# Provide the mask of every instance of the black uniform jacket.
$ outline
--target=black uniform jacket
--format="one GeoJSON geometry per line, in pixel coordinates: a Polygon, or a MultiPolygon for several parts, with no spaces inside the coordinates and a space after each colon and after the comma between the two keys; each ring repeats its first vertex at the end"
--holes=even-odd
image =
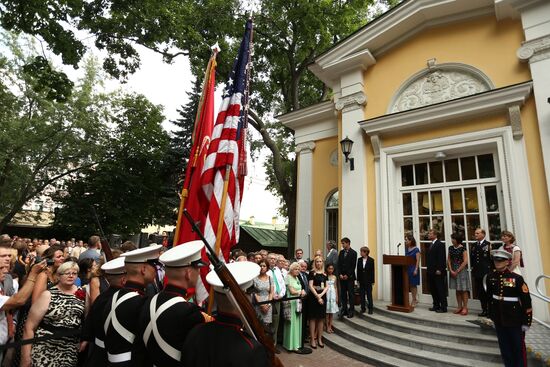
{"type": "Polygon", "coordinates": [[[445,273],[446,265],[446,261],[445,246],[440,240],[436,240],[433,244],[431,244],[427,252],[426,256],[427,274],[435,274],[438,269],[442,274],[445,273]]]}
{"type": "Polygon", "coordinates": [[[530,326],[532,319],[532,307],[529,289],[522,276],[505,269],[501,272],[495,270],[487,276],[487,292],[489,299],[489,315],[495,325],[508,327],[521,326],[523,325],[530,326]]]}
{"type": "Polygon", "coordinates": [[[95,344],[97,338],[101,344],[101,342],[105,343],[105,334],[104,329],[105,317],[104,310],[107,304],[110,304],[114,293],[121,288],[115,287],[110,287],[100,294],[96,299],[92,305],[85,320],[81,339],[89,342],[89,353],[85,365],[90,367],[99,366],[105,366],[107,363],[107,355],[104,347],[99,347],[95,344]]]}
{"type": "Polygon", "coordinates": [[[338,259],[338,275],[347,275],[349,280],[355,280],[355,270],[357,258],[357,252],[350,247],[346,256],[344,248],[340,251],[338,259]]]}
{"type": "Polygon", "coordinates": [[[470,263],[472,267],[472,276],[475,278],[482,278],[489,273],[494,269],[494,265],[492,260],[490,256],[490,251],[495,249],[491,243],[487,240],[483,240],[480,244],[476,242],[471,248],[470,257],[470,263]]]}
{"type": "Polygon", "coordinates": [[[198,325],[189,333],[183,348],[182,359],[184,367],[263,367],[268,366],[267,354],[265,348],[259,342],[252,338],[242,330],[242,322],[237,318],[231,315],[219,313],[213,322],[198,325]]]}
{"type": "MultiPolygon", "coordinates": [[[[205,322],[203,315],[198,306],[192,303],[185,301],[186,290],[169,284],[158,295],[155,310],[158,310],[164,304],[175,297],[179,297],[183,302],[176,303],[161,313],[156,320],[156,325],[162,338],[168,345],[180,352],[188,333],[194,326],[205,322]]],[[[182,366],[181,359],[177,360],[169,355],[160,347],[154,334],[151,332],[146,345],[144,338],[145,331],[151,319],[150,306],[153,298],[149,298],[142,309],[139,320],[139,340],[136,340],[136,345],[138,349],[144,348],[147,352],[145,357],[146,361],[142,364],[167,367],[174,366],[182,366]]]]}
{"type": "MultiPolygon", "coordinates": [[[[108,363],[108,366],[126,367],[127,366],[142,366],[141,361],[136,363],[133,354],[138,352],[134,346],[137,338],[141,337],[138,333],[138,325],[137,321],[144,303],[146,299],[144,295],[144,285],[128,281],[122,289],[117,293],[119,298],[130,292],[137,292],[138,296],[129,299],[122,303],[116,310],[116,317],[122,326],[135,335],[134,343],[130,343],[117,332],[111,322],[107,330],[105,338],[105,344],[108,354],[114,355],[131,352],[132,354],[132,359],[118,363],[108,363]]],[[[106,319],[111,311],[111,303],[107,303],[104,312],[104,318],[106,319]]]]}
{"type": "Polygon", "coordinates": [[[368,256],[364,268],[363,265],[363,257],[359,257],[357,260],[357,279],[361,285],[375,282],[375,263],[372,257],[368,256]]]}

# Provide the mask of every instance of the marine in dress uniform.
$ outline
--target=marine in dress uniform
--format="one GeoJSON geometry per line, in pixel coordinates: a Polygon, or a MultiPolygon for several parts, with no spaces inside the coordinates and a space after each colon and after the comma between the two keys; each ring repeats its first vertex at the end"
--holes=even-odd
{"type": "Polygon", "coordinates": [[[483,281],[484,277],[491,272],[494,267],[490,256],[490,252],[493,248],[490,242],[486,240],[486,233],[484,229],[478,228],[473,232],[477,242],[472,247],[470,254],[470,261],[472,268],[472,272],[473,282],[477,291],[482,308],[482,312],[477,316],[488,317],[488,300],[483,281]]]}
{"type": "Polygon", "coordinates": [[[92,305],[84,324],[82,336],[82,340],[87,341],[89,346],[89,352],[84,366],[96,367],[95,366],[107,366],[107,353],[105,347],[105,334],[104,327],[106,316],[103,312],[105,308],[111,301],[114,294],[124,286],[126,272],[123,257],[119,257],[102,265],[101,269],[103,270],[109,283],[109,288],[100,294],[92,305]]]}
{"type": "Polygon", "coordinates": [[[512,256],[508,251],[499,249],[490,252],[496,268],[487,277],[487,294],[489,298],[488,310],[489,316],[494,323],[503,362],[506,367],[517,367],[526,366],[526,354],[524,336],[532,321],[532,307],[529,289],[522,276],[508,270],[507,265],[512,256]]]}
{"type": "Polygon", "coordinates": [[[153,245],[148,247],[134,250],[123,254],[127,273],[127,280],[125,286],[114,294],[112,299],[105,309],[104,313],[106,320],[104,324],[105,336],[105,343],[107,351],[108,366],[124,367],[129,366],[143,366],[145,362],[144,350],[136,347],[135,340],[142,335],[137,335],[138,327],[137,321],[146,299],[144,293],[146,285],[154,281],[156,274],[160,245],[153,245]]]}
{"type": "Polygon", "coordinates": [[[139,322],[139,334],[144,347],[147,351],[147,358],[153,365],[165,367],[182,366],[181,357],[181,349],[189,331],[195,326],[205,322],[207,318],[196,305],[186,300],[187,288],[195,288],[199,274],[199,267],[205,265],[201,260],[201,251],[205,245],[200,241],[192,241],[172,248],[161,255],[160,260],[165,266],[166,276],[168,280],[167,284],[161,292],[147,301],[141,311],[139,322]]]}
{"type": "MultiPolygon", "coordinates": [[[[211,271],[207,277],[207,282],[213,286],[218,310],[215,321],[197,326],[189,333],[183,348],[182,357],[183,365],[187,367],[231,367],[235,366],[264,367],[269,365],[266,348],[244,331],[243,324],[239,318],[238,312],[227,297],[221,281],[215,272],[211,271]]],[[[243,290],[249,288],[252,284],[253,279],[259,275],[260,268],[257,264],[250,262],[237,262],[226,265],[239,285],[243,290]]]]}

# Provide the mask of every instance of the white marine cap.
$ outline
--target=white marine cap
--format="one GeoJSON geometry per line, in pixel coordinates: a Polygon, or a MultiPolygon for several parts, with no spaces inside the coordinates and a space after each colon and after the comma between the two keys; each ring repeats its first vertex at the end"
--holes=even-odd
{"type": "MultiPolygon", "coordinates": [[[[260,266],[253,262],[243,261],[239,262],[230,263],[226,265],[228,269],[231,273],[242,290],[246,290],[253,284],[253,279],[257,277],[260,273],[260,266]]],[[[206,278],[207,282],[214,287],[215,292],[225,293],[226,291],[223,286],[222,282],[215,271],[213,270],[208,273],[206,278]]]]}
{"type": "Polygon", "coordinates": [[[101,266],[101,268],[106,274],[117,275],[125,274],[126,270],[124,266],[125,261],[124,257],[118,257],[114,259],[107,262],[101,266]]]}
{"type": "Polygon", "coordinates": [[[496,250],[492,250],[490,253],[491,257],[494,259],[496,258],[509,260],[512,259],[512,254],[507,251],[503,249],[498,249],[496,250]]]}
{"type": "Polygon", "coordinates": [[[141,248],[124,253],[120,256],[125,258],[125,263],[145,263],[149,260],[154,260],[159,258],[159,252],[162,247],[162,245],[155,244],[157,245],[152,245],[148,247],[141,248]]]}
{"type": "Polygon", "coordinates": [[[204,247],[202,240],[196,240],[181,244],[170,249],[163,253],[160,257],[160,261],[167,267],[177,267],[200,266],[206,265],[201,258],[201,251],[204,247]]]}

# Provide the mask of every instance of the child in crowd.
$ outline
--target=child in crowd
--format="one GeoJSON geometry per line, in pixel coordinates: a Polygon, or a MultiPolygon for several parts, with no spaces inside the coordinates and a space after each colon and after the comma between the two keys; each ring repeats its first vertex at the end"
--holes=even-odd
{"type": "Polygon", "coordinates": [[[328,289],[327,294],[326,319],[326,328],[328,333],[334,333],[332,326],[334,315],[339,312],[338,303],[338,295],[339,293],[337,287],[337,278],[334,274],[334,264],[328,264],[326,268],[327,278],[328,276],[327,285],[328,289]]]}

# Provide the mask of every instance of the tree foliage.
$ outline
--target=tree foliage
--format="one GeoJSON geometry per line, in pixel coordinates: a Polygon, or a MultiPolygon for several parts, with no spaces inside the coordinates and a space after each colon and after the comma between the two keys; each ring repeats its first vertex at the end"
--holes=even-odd
{"type": "Polygon", "coordinates": [[[170,182],[170,148],[168,135],[162,128],[161,124],[164,119],[161,108],[151,103],[142,95],[121,95],[113,100],[109,120],[114,127],[110,135],[108,144],[104,146],[106,159],[97,165],[81,171],[76,179],[70,180],[64,190],[54,198],[62,205],[56,213],[55,222],[56,227],[64,229],[72,235],[83,236],[98,230],[98,220],[105,233],[115,233],[123,235],[139,233],[140,229],[151,223],[165,223],[171,221],[172,208],[176,205],[170,182]]]}
{"type": "Polygon", "coordinates": [[[35,36],[42,41],[57,55],[61,56],[64,63],[77,68],[89,48],[86,40],[93,39],[96,48],[107,51],[107,56],[102,67],[112,76],[123,79],[136,70],[140,64],[139,54],[135,46],[140,45],[159,53],[167,62],[171,62],[173,58],[181,54],[208,59],[210,45],[217,41],[227,49],[225,36],[233,33],[236,19],[233,15],[238,11],[239,3],[235,0],[212,0],[206,1],[183,0],[0,0],[0,25],[6,30],[24,33],[35,36]]]}
{"type": "Polygon", "coordinates": [[[9,37],[5,40],[4,49],[11,49],[11,58],[6,55],[0,58],[0,147],[0,225],[0,230],[8,223],[27,201],[41,192],[47,187],[81,169],[95,164],[101,157],[100,145],[107,140],[102,120],[106,110],[106,100],[104,95],[96,93],[93,88],[97,80],[97,71],[95,63],[91,59],[85,66],[86,73],[63,102],[56,98],[57,91],[47,84],[37,88],[41,76],[27,72],[24,66],[28,60],[34,57],[25,54],[13,38],[9,37]]]}
{"type": "MultiPolygon", "coordinates": [[[[45,41],[54,52],[62,56],[65,63],[77,66],[87,48],[77,36],[75,29],[87,32],[94,37],[95,45],[109,54],[103,65],[110,74],[123,79],[139,66],[139,58],[134,45],[138,44],[158,52],[168,61],[180,54],[189,55],[194,74],[200,77],[210,51],[208,46],[217,41],[222,45],[222,52],[218,58],[219,72],[224,77],[232,62],[233,50],[242,34],[245,16],[239,1],[212,0],[208,1],[180,0],[146,0],[138,2],[123,0],[0,0],[0,21],[3,27],[32,34],[45,41]]],[[[266,164],[270,184],[268,188],[282,199],[283,211],[289,218],[289,239],[292,245],[294,234],[296,196],[296,166],[292,132],[275,122],[273,116],[290,112],[328,98],[330,91],[308,71],[307,66],[321,53],[365,24],[373,15],[370,11],[373,4],[396,5],[400,0],[261,0],[256,2],[254,48],[254,71],[251,89],[252,97],[251,125],[259,131],[262,140],[253,142],[254,149],[266,147],[272,152],[266,164]]]]}

